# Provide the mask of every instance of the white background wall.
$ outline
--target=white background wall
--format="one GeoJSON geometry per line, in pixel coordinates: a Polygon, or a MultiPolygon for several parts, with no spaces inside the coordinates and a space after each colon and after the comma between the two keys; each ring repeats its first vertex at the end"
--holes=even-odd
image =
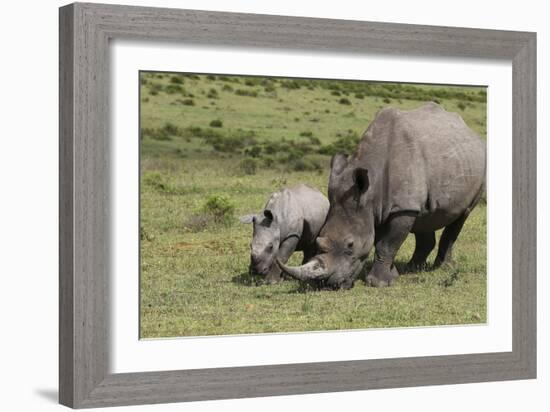
{"type": "MultiPolygon", "coordinates": [[[[0,184],[2,196],[0,204],[0,349],[1,409],[15,411],[62,410],[57,404],[57,274],[58,138],[57,131],[58,117],[57,78],[58,62],[57,7],[65,3],[55,0],[4,2],[2,6],[0,84],[0,184]]],[[[550,331],[548,296],[550,289],[546,275],[545,258],[550,242],[542,233],[550,231],[550,221],[545,213],[550,195],[546,179],[550,171],[550,162],[545,161],[550,149],[548,139],[549,121],[542,115],[550,110],[542,94],[550,92],[548,83],[550,27],[544,1],[479,1],[463,0],[451,2],[398,0],[373,2],[344,0],[326,2],[290,0],[256,2],[243,0],[134,1],[126,0],[126,4],[348,19],[533,31],[538,31],[538,153],[539,267],[538,271],[539,365],[538,380],[311,395],[134,407],[122,410],[166,411],[171,410],[198,411],[233,410],[245,411],[295,409],[326,411],[340,410],[353,411],[377,410],[440,411],[488,410],[509,411],[544,411],[549,409],[550,363],[548,355],[550,331]]]]}

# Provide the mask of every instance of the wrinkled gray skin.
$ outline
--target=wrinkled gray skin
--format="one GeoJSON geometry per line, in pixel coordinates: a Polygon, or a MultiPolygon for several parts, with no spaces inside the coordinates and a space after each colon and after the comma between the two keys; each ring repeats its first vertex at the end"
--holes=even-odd
{"type": "Polygon", "coordinates": [[[380,111],[363,136],[354,154],[349,157],[337,154],[332,158],[329,185],[330,210],[326,222],[317,240],[318,254],[308,263],[299,267],[288,267],[281,262],[282,269],[294,278],[332,288],[351,288],[362,269],[371,248],[375,246],[374,263],[366,278],[367,284],[373,286],[390,286],[398,275],[393,260],[409,232],[415,233],[416,247],[408,266],[413,269],[425,266],[426,259],[435,246],[435,231],[444,228],[439,244],[435,267],[452,260],[452,249],[465,221],[485,191],[486,159],[486,143],[471,130],[457,114],[447,112],[437,104],[432,103],[411,111],[400,111],[391,107],[380,111]]]}
{"type": "Polygon", "coordinates": [[[315,255],[315,240],[325,221],[329,208],[328,199],[320,192],[305,185],[300,185],[290,188],[285,188],[272,194],[260,214],[240,217],[241,223],[253,223],[253,238],[251,244],[251,258],[250,269],[251,273],[265,276],[265,283],[275,283],[281,280],[281,270],[275,262],[276,258],[281,262],[286,263],[294,251],[303,251],[303,263],[307,262],[315,255]]]}

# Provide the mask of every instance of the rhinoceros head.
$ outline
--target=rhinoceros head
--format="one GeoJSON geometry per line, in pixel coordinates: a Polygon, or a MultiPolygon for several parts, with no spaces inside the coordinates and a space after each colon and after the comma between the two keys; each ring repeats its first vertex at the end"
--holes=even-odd
{"type": "Polygon", "coordinates": [[[306,281],[315,281],[331,288],[350,288],[361,271],[364,263],[374,243],[374,216],[372,210],[372,194],[370,188],[369,173],[367,169],[355,166],[343,155],[335,155],[332,160],[328,194],[330,202],[330,207],[326,222],[317,239],[317,255],[307,263],[298,267],[290,267],[278,262],[282,270],[289,275],[299,280],[306,281]]]}
{"type": "Polygon", "coordinates": [[[258,274],[264,276],[268,274],[275,262],[275,258],[279,250],[280,238],[280,232],[279,223],[275,214],[270,210],[265,209],[261,214],[244,216],[239,219],[243,223],[252,223],[253,227],[253,236],[251,244],[251,248],[250,269],[253,274],[258,274]]]}

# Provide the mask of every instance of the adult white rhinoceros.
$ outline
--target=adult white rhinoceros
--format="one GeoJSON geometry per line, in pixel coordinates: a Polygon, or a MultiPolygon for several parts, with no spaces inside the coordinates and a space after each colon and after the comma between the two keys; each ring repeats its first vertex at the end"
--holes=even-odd
{"type": "Polygon", "coordinates": [[[355,152],[350,157],[335,155],[332,160],[328,190],[330,205],[328,216],[317,240],[318,254],[307,263],[299,267],[289,267],[280,261],[282,270],[296,279],[316,282],[331,288],[350,288],[361,271],[371,248],[375,246],[374,264],[366,279],[367,284],[374,286],[389,286],[398,275],[393,260],[409,232],[415,233],[416,247],[409,265],[415,268],[423,264],[435,245],[435,231],[444,228],[440,241],[435,266],[451,260],[453,246],[468,216],[484,192],[486,171],[486,143],[468,127],[459,115],[445,111],[441,106],[431,103],[414,110],[404,111],[390,108],[380,111],[363,136],[355,152]]]}

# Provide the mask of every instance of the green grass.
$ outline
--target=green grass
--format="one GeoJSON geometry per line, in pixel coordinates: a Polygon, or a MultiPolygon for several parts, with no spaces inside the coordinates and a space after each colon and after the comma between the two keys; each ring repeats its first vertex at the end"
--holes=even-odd
{"type": "MultiPolygon", "coordinates": [[[[433,95],[447,110],[458,112],[470,127],[482,136],[486,135],[486,106],[483,88],[393,85],[239,77],[141,73],[141,286],[140,301],[142,338],[299,331],[478,323],[486,321],[486,207],[479,204],[468,220],[455,246],[455,266],[402,275],[391,288],[366,288],[362,279],[349,291],[313,291],[292,280],[269,286],[258,286],[248,275],[251,226],[238,223],[238,216],[260,211],[270,193],[285,186],[306,183],[326,193],[331,151],[346,149],[366,128],[381,107],[392,106],[408,109],[420,106],[433,95]],[[205,205],[215,195],[227,211],[222,219],[213,219],[205,205]],[[209,127],[213,121],[222,123],[223,127],[209,127]],[[181,103],[192,98],[194,105],[181,103]],[[345,97],[351,104],[340,104],[345,97]]],[[[414,239],[410,235],[397,256],[397,266],[403,266],[412,254],[414,239]]],[[[300,254],[296,253],[290,263],[300,263],[300,254]]]]}

